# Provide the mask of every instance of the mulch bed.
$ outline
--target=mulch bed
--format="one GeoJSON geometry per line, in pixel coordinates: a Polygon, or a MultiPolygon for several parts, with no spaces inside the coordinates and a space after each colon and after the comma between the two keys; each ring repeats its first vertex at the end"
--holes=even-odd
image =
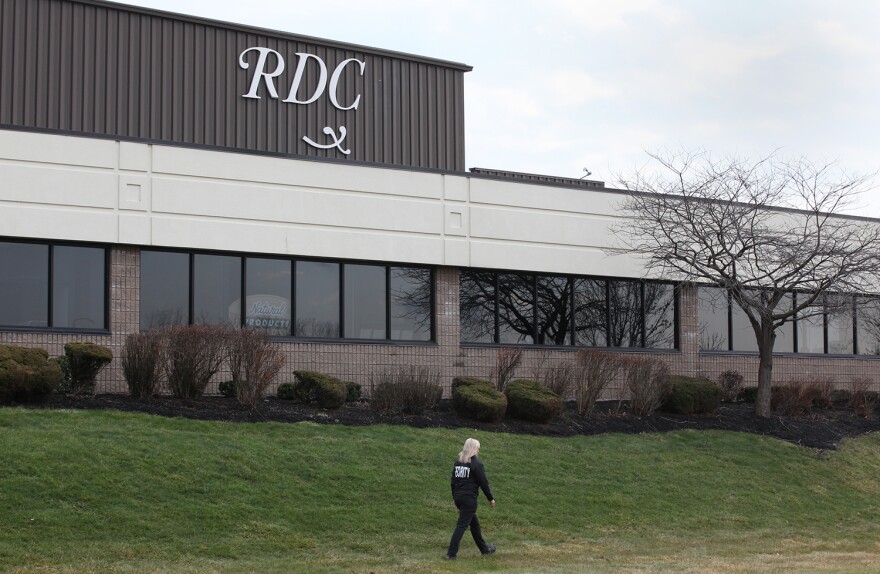
{"type": "Polygon", "coordinates": [[[257,411],[241,406],[233,399],[216,396],[187,400],[163,396],[144,401],[119,394],[102,394],[92,398],[74,399],[61,395],[52,395],[41,405],[27,405],[33,408],[66,409],[111,409],[152,414],[160,416],[231,422],[309,422],[358,426],[377,424],[403,425],[419,428],[465,428],[486,431],[552,436],[594,435],[604,433],[632,433],[663,432],[685,429],[717,429],[752,433],[776,437],[808,448],[835,449],[842,439],[880,430],[880,420],[875,416],[869,419],[857,417],[843,405],[815,412],[808,417],[802,418],[775,416],[765,419],[754,415],[754,405],[745,403],[723,404],[715,414],[689,416],[660,413],[641,418],[616,409],[617,403],[602,403],[594,414],[581,418],[570,404],[561,416],[546,425],[507,419],[495,424],[479,423],[457,416],[445,401],[435,410],[421,416],[389,415],[373,412],[366,403],[350,403],[337,410],[330,411],[275,398],[266,398],[257,411]]]}

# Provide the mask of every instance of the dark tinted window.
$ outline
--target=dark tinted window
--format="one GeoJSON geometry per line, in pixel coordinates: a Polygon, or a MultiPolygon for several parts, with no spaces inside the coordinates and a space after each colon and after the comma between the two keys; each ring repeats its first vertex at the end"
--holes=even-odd
{"type": "Polygon", "coordinates": [[[644,283],[644,292],[645,348],[655,348],[670,349],[675,347],[675,291],[674,286],[668,284],[652,283],[644,283]]]}
{"type": "Polygon", "coordinates": [[[224,324],[232,326],[240,326],[241,308],[241,257],[196,254],[194,258],[193,291],[193,322],[199,324],[224,324]]]}
{"type": "Polygon", "coordinates": [[[609,281],[610,330],[610,347],[642,347],[642,318],[641,295],[641,283],[634,281],[609,281]]]}
{"type": "Polygon", "coordinates": [[[606,328],[607,319],[606,282],[602,280],[575,279],[575,317],[576,345],[603,347],[607,345],[606,328]]]}
{"type": "Polygon", "coordinates": [[[52,323],[54,327],[85,329],[105,329],[105,250],[101,248],[62,246],[55,246],[53,257],[52,323]]]}
{"type": "Polygon", "coordinates": [[[538,326],[538,343],[552,345],[572,345],[571,331],[572,325],[572,281],[564,277],[557,277],[537,276],[537,300],[539,321],[538,326]]]}
{"type": "Polygon", "coordinates": [[[263,331],[270,335],[284,336],[291,334],[291,262],[287,260],[248,258],[246,262],[246,282],[245,327],[263,331]]]}
{"type": "Polygon", "coordinates": [[[527,275],[499,273],[498,277],[499,343],[506,344],[529,344],[534,342],[535,309],[534,300],[534,280],[532,276],[527,275]]]}
{"type": "Polygon", "coordinates": [[[174,324],[187,324],[189,320],[189,254],[185,253],[141,251],[140,293],[140,330],[174,324]]]}
{"type": "Polygon", "coordinates": [[[49,245],[0,242],[0,325],[28,327],[48,327],[49,259],[49,245]]]}
{"type": "Polygon", "coordinates": [[[491,343],[495,341],[495,274],[491,272],[462,271],[460,275],[460,325],[462,342],[481,343],[491,343]]]}
{"type": "Polygon", "coordinates": [[[344,334],[345,338],[370,339],[386,339],[386,268],[378,266],[345,264],[344,269],[344,284],[345,288],[344,311],[344,334]]]}
{"type": "Polygon", "coordinates": [[[390,267],[390,312],[391,340],[401,340],[428,341],[431,337],[432,303],[432,291],[433,287],[432,276],[430,269],[395,267],[390,267]]]}
{"type": "Polygon", "coordinates": [[[339,264],[335,263],[297,261],[295,265],[296,273],[296,315],[295,335],[304,337],[333,338],[339,337],[340,300],[339,289],[339,264]]]}

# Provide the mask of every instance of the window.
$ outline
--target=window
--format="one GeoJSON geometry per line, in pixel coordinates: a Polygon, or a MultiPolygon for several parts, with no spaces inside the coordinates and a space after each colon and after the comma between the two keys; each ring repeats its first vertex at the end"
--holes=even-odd
{"type": "Polygon", "coordinates": [[[340,336],[339,326],[340,294],[340,267],[338,263],[296,261],[295,265],[296,273],[295,287],[296,291],[296,323],[295,336],[321,338],[336,338],[340,336]]]}
{"type": "Polygon", "coordinates": [[[829,297],[826,301],[826,322],[828,353],[833,354],[854,354],[854,302],[851,296],[836,295],[829,297]]]}
{"type": "Polygon", "coordinates": [[[49,259],[49,246],[36,244],[0,242],[0,269],[4,270],[0,277],[0,325],[19,327],[48,327],[49,259]]]}
{"type": "Polygon", "coordinates": [[[729,351],[728,329],[729,317],[729,303],[727,290],[721,288],[700,286],[698,290],[698,315],[700,339],[700,349],[704,351],[729,351]]]}
{"type": "Polygon", "coordinates": [[[495,339],[496,310],[495,297],[495,282],[496,274],[491,272],[462,271],[460,275],[460,325],[462,342],[479,343],[493,343],[495,339]]]}
{"type": "Polygon", "coordinates": [[[193,260],[193,322],[200,324],[224,324],[232,326],[241,326],[241,257],[196,254],[193,260]]]}
{"type": "Polygon", "coordinates": [[[576,345],[599,347],[607,347],[607,321],[608,317],[606,285],[605,280],[575,279],[574,298],[576,345]]]}
{"type": "Polygon", "coordinates": [[[557,345],[572,345],[571,333],[572,325],[572,280],[566,277],[538,276],[536,280],[538,319],[538,344],[557,345]]]}
{"type": "Polygon", "coordinates": [[[860,298],[857,302],[856,310],[857,340],[857,353],[861,355],[880,355],[880,299],[874,298],[860,298]]]}
{"type": "Polygon", "coordinates": [[[642,347],[643,325],[641,294],[641,283],[636,281],[609,281],[609,347],[642,347]]]}
{"type": "Polygon", "coordinates": [[[0,266],[4,271],[0,280],[0,326],[34,328],[57,328],[67,330],[105,330],[107,322],[106,310],[107,290],[106,248],[68,245],[0,242],[0,266]]]}
{"type": "Polygon", "coordinates": [[[345,290],[344,307],[344,334],[345,338],[366,339],[386,339],[386,278],[385,267],[366,265],[347,264],[343,266],[345,290]]]}
{"type": "Polygon", "coordinates": [[[291,318],[291,264],[290,260],[246,258],[246,274],[245,327],[263,331],[269,335],[284,336],[290,334],[291,318]]]}
{"type": "MultiPolygon", "coordinates": [[[[820,298],[816,304],[798,312],[796,322],[797,344],[797,352],[802,353],[808,353],[821,354],[825,352],[825,341],[824,306],[820,298]]],[[[798,293],[797,298],[806,296],[798,293]]]]}
{"type": "Polygon", "coordinates": [[[258,257],[143,250],[141,254],[141,329],[146,330],[163,325],[197,323],[243,326],[263,331],[270,336],[291,336],[320,339],[357,339],[420,342],[431,341],[433,334],[433,300],[434,278],[432,269],[386,265],[294,260],[287,258],[258,257]]]}
{"type": "Polygon", "coordinates": [[[414,341],[430,341],[432,334],[433,284],[431,270],[422,268],[390,267],[389,301],[390,307],[389,311],[391,335],[391,340],[414,341]]]}
{"type": "Polygon", "coordinates": [[[571,345],[598,347],[647,347],[671,349],[677,346],[677,295],[673,284],[627,280],[607,281],[593,278],[463,270],[460,276],[460,304],[461,340],[465,343],[529,344],[566,346],[571,345]]]}
{"type": "Polygon", "coordinates": [[[141,251],[140,293],[140,329],[145,330],[162,326],[189,323],[189,296],[190,256],[185,253],[153,251],[141,251]]]}

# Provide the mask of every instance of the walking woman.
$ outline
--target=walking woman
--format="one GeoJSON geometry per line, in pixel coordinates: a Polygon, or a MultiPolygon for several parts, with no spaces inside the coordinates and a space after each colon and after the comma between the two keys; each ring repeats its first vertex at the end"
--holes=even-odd
{"type": "Polygon", "coordinates": [[[479,521],[476,515],[479,490],[482,489],[492,508],[496,506],[482,463],[477,459],[480,449],[480,443],[476,439],[468,438],[465,442],[453,469],[451,481],[452,494],[456,508],[459,510],[459,516],[445,559],[450,560],[456,559],[460,543],[465,531],[469,526],[474,540],[481,553],[486,555],[496,552],[496,545],[487,545],[482,536],[479,521]]]}

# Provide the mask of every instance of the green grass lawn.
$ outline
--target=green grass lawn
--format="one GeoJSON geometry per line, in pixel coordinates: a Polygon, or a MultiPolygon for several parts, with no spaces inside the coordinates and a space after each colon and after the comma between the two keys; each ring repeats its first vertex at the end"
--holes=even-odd
{"type": "Polygon", "coordinates": [[[0,571],[21,572],[848,572],[880,572],[880,435],[846,441],[838,452],[816,452],[773,439],[739,433],[686,431],[666,434],[550,438],[443,429],[413,429],[395,426],[349,427],[309,424],[228,424],[95,411],[49,411],[0,408],[0,571]],[[456,518],[449,493],[449,475],[455,455],[468,435],[482,440],[482,457],[499,505],[492,511],[483,500],[479,511],[487,540],[498,545],[498,554],[482,559],[467,534],[456,563],[441,561],[456,518]]]}

